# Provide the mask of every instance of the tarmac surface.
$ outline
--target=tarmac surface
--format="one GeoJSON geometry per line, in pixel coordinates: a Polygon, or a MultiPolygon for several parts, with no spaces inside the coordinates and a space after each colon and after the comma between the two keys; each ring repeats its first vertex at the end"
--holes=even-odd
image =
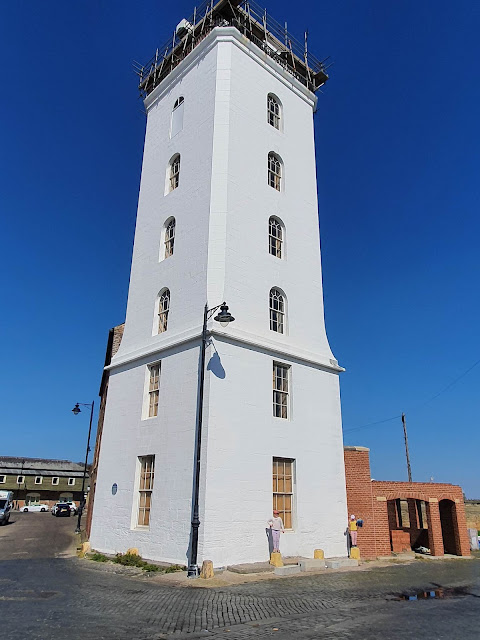
{"type": "Polygon", "coordinates": [[[184,585],[150,577],[135,570],[76,558],[74,544],[75,518],[54,518],[48,513],[13,513],[10,524],[0,528],[0,637],[4,640],[100,640],[104,639],[159,640],[165,638],[227,638],[231,640],[247,640],[251,638],[353,640],[442,639],[467,640],[480,638],[480,559],[464,560],[426,560],[403,564],[390,563],[383,567],[364,565],[362,570],[305,575],[210,588],[195,588],[199,581],[184,581],[184,585]],[[413,601],[400,600],[399,594],[441,588],[463,587],[462,595],[413,601]]]}

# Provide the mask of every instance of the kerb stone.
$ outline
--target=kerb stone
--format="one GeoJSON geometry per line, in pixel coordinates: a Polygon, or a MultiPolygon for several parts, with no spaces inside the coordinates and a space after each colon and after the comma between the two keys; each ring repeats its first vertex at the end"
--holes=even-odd
{"type": "Polygon", "coordinates": [[[275,575],[284,576],[296,574],[300,573],[300,566],[298,565],[288,565],[280,567],[275,567],[274,572],[275,575]]]}
{"type": "Polygon", "coordinates": [[[299,561],[300,570],[303,572],[317,570],[326,569],[326,564],[324,559],[303,559],[299,561]]]}
{"type": "Polygon", "coordinates": [[[358,560],[350,558],[328,558],[325,562],[327,568],[336,569],[346,567],[355,567],[359,565],[358,560]]]}

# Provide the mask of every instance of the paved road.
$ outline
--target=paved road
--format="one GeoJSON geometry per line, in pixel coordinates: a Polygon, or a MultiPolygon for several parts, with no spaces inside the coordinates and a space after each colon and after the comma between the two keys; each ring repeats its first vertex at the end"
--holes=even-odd
{"type": "Polygon", "coordinates": [[[359,572],[327,574],[245,584],[213,589],[181,588],[152,583],[150,578],[125,574],[124,569],[80,560],[71,556],[74,518],[56,519],[47,514],[16,514],[11,525],[0,529],[0,637],[4,640],[112,640],[116,639],[157,640],[164,638],[227,638],[231,640],[247,640],[251,638],[351,640],[387,640],[422,639],[478,640],[480,615],[480,560],[426,561],[359,572]],[[466,596],[437,600],[407,602],[394,599],[394,593],[436,586],[466,586],[466,596]]]}

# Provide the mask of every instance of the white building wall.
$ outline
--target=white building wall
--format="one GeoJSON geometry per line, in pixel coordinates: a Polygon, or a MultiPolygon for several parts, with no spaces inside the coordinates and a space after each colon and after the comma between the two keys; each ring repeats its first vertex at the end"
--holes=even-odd
{"type": "Polygon", "coordinates": [[[95,498],[94,513],[92,524],[91,543],[93,548],[109,553],[125,552],[129,547],[137,547],[143,557],[184,564],[186,560],[190,529],[190,516],[195,428],[198,352],[198,348],[173,349],[162,354],[161,367],[159,412],[158,417],[142,419],[142,400],[145,396],[146,358],[134,366],[113,371],[110,378],[95,498]],[[138,488],[134,485],[138,478],[137,467],[138,456],[155,455],[155,475],[150,528],[136,527],[138,488]],[[113,495],[111,490],[114,483],[118,485],[117,495],[113,495]]]}
{"type": "Polygon", "coordinates": [[[346,526],[345,486],[342,436],[339,422],[340,410],[338,375],[291,359],[280,359],[265,351],[248,349],[216,338],[215,345],[221,365],[215,355],[210,382],[210,399],[208,411],[208,451],[204,462],[207,477],[204,528],[205,539],[202,557],[213,559],[216,566],[268,560],[268,546],[265,528],[272,509],[272,457],[294,458],[296,481],[294,491],[294,528],[281,537],[281,550],[284,555],[313,557],[314,548],[324,549],[326,557],[346,555],[344,531],[346,526]],[[290,365],[291,399],[289,419],[274,418],[272,408],[272,369],[274,360],[290,365]]]}
{"type": "Polygon", "coordinates": [[[186,564],[190,530],[199,338],[204,300],[212,307],[226,299],[236,320],[226,331],[215,329],[218,354],[209,346],[206,377],[200,508],[199,562],[209,557],[216,566],[267,559],[268,555],[265,526],[272,509],[272,456],[296,459],[295,527],[281,539],[283,554],[311,556],[314,548],[323,548],[327,556],[345,555],[346,504],[338,379],[339,370],[329,347],[324,328],[313,133],[314,97],[268,59],[262,62],[252,46],[231,29],[216,29],[180,64],[146,100],[148,119],[125,330],[121,346],[112,361],[91,537],[92,547],[110,553],[137,546],[144,557],[186,564]],[[137,490],[135,483],[138,456],[156,455],[150,529],[135,528],[137,490]],[[272,368],[274,359],[291,365],[291,415],[286,421],[272,417],[272,368]],[[144,420],[141,415],[147,363],[162,359],[159,418],[144,420]],[[274,285],[286,292],[288,304],[288,331],[284,336],[269,330],[268,293],[274,285]],[[286,226],[285,259],[279,260],[268,253],[268,216],[278,216],[286,226]],[[168,332],[152,336],[156,295],[165,286],[172,292],[168,332]],[[284,163],[283,191],[279,193],[267,185],[267,152],[279,153],[284,163]],[[177,223],[174,256],[159,261],[161,231],[166,219],[173,215],[177,223]],[[166,167],[174,153],[181,153],[180,188],[164,196],[166,167]],[[266,122],[267,93],[273,92],[283,104],[282,131],[277,131],[266,122]],[[183,130],[170,140],[170,113],[179,95],[184,97],[183,130]],[[116,497],[110,491],[115,481],[119,488],[116,497]]]}

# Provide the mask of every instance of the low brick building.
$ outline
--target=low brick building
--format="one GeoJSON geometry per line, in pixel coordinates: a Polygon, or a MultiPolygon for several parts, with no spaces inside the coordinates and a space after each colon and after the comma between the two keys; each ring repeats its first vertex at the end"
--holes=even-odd
{"type": "Polygon", "coordinates": [[[430,549],[432,556],[441,556],[445,553],[464,556],[470,556],[470,548],[467,530],[463,493],[460,486],[448,484],[386,481],[371,480],[368,448],[346,446],[344,450],[348,512],[365,521],[358,534],[358,547],[363,558],[374,558],[423,546],[430,549]]]}
{"type": "MultiPolygon", "coordinates": [[[[84,469],[84,465],[66,460],[60,460],[14,457],[0,457],[0,489],[14,492],[13,500],[16,507],[21,508],[29,504],[44,503],[51,507],[60,500],[73,500],[78,506],[82,498],[81,492],[84,469]]],[[[88,474],[84,486],[88,488],[88,474]]]]}

